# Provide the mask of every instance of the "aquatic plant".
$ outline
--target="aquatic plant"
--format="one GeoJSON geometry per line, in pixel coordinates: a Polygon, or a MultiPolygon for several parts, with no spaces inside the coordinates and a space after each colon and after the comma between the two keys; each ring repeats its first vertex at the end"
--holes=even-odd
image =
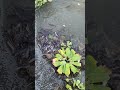
{"type": "Polygon", "coordinates": [[[58,52],[55,56],[55,57],[52,61],[53,65],[58,68],[57,71],[59,74],[65,74],[68,78],[71,73],[72,71],[73,74],[77,74],[75,73],[79,72],[81,65],[80,61],[81,59],[81,55],[75,52],[74,49],[71,48],[72,44],[73,43],[69,41],[68,40],[66,44],[64,43],[61,44],[61,49],[58,50],[58,52]]]}

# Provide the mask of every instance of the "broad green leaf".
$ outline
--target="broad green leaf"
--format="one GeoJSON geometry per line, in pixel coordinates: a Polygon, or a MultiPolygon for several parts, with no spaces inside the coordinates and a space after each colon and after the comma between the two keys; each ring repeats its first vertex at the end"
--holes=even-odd
{"type": "Polygon", "coordinates": [[[78,86],[80,84],[80,80],[77,80],[76,82],[76,86],[78,86]]]}
{"type": "Polygon", "coordinates": [[[86,71],[86,75],[89,75],[90,72],[91,74],[92,70],[93,72],[96,67],[97,67],[96,64],[97,62],[96,61],[91,55],[87,55],[86,58],[86,63],[85,61],[86,65],[86,68],[87,66],[86,71]]]}
{"type": "Polygon", "coordinates": [[[70,59],[71,55],[70,48],[66,48],[66,53],[67,57],[69,57],[70,59]]]}
{"type": "Polygon", "coordinates": [[[52,64],[56,67],[60,66],[60,61],[57,61],[52,64]]]}
{"type": "Polygon", "coordinates": [[[67,77],[70,75],[70,64],[68,63],[66,63],[65,74],[67,77]]]}
{"type": "Polygon", "coordinates": [[[63,49],[58,50],[58,52],[63,56],[65,56],[65,50],[63,49]]]}
{"type": "Polygon", "coordinates": [[[57,58],[53,58],[52,61],[53,62],[55,62],[59,60],[57,58]]]}
{"type": "Polygon", "coordinates": [[[108,73],[106,74],[111,74],[111,70],[108,68],[104,66],[99,66],[99,68],[103,70],[103,72],[107,73],[106,72],[108,73]]]}
{"type": "Polygon", "coordinates": [[[71,80],[68,78],[65,79],[67,83],[68,82],[71,80]]]}
{"type": "Polygon", "coordinates": [[[97,63],[95,59],[94,60],[93,56],[89,55],[87,55],[86,60],[86,65],[89,65],[93,67],[96,67],[96,63],[97,63]]]}
{"type": "Polygon", "coordinates": [[[81,65],[81,63],[79,62],[70,62],[74,65],[80,67],[81,65]]]}
{"type": "Polygon", "coordinates": [[[81,60],[81,56],[79,54],[75,54],[71,59],[73,61],[80,61],[81,60]]]}
{"type": "Polygon", "coordinates": [[[67,83],[66,88],[69,90],[73,90],[71,86],[68,84],[67,83]]]}
{"type": "Polygon", "coordinates": [[[60,65],[65,65],[66,63],[66,61],[62,61],[61,60],[60,65]]]}
{"type": "Polygon", "coordinates": [[[61,60],[60,65],[62,65],[62,73],[65,73],[66,65],[66,61],[62,61],[61,60]]]}
{"type": "Polygon", "coordinates": [[[72,55],[70,56],[74,56],[76,52],[72,49],[71,48],[71,53],[72,55]]]}
{"type": "Polygon", "coordinates": [[[47,0],[43,0],[45,4],[47,1],[47,0]]]}
{"type": "Polygon", "coordinates": [[[91,85],[91,89],[89,90],[112,90],[110,88],[102,85],[91,85]]]}
{"type": "Polygon", "coordinates": [[[73,80],[73,87],[77,86],[76,85],[76,80],[73,80]]]}
{"type": "Polygon", "coordinates": [[[109,80],[110,78],[108,74],[109,73],[104,72],[104,69],[99,68],[101,67],[95,67],[97,68],[88,75],[90,76],[89,80],[91,80],[91,83],[103,82],[109,80]]]}
{"type": "Polygon", "coordinates": [[[55,58],[56,57],[59,61],[60,60],[63,58],[60,54],[56,54],[55,58]]]}
{"type": "Polygon", "coordinates": [[[63,72],[62,69],[63,71],[63,65],[62,65],[58,68],[57,72],[60,74],[64,73],[63,72]]]}
{"type": "Polygon", "coordinates": [[[63,72],[65,75],[66,69],[66,64],[64,64],[63,67],[63,72]]]}
{"type": "Polygon", "coordinates": [[[80,83],[78,87],[80,90],[85,90],[85,85],[82,83],[80,83]]]}
{"type": "Polygon", "coordinates": [[[70,69],[71,67],[71,70],[74,74],[78,72],[78,70],[75,66],[71,64],[70,69]]]}

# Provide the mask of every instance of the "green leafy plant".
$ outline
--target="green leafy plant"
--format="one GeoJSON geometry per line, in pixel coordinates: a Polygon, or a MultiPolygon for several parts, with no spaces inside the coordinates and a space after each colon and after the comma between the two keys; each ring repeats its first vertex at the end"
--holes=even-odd
{"type": "Polygon", "coordinates": [[[73,79],[75,78],[69,79],[67,77],[66,82],[67,82],[66,87],[67,90],[85,90],[85,85],[79,80],[73,79]]]}
{"type": "Polygon", "coordinates": [[[53,0],[35,0],[35,8],[41,7],[43,5],[48,2],[51,2],[53,0]]]}
{"type": "Polygon", "coordinates": [[[96,63],[97,63],[95,59],[90,55],[87,55],[86,60],[86,64],[87,68],[86,69],[86,86],[87,90],[112,90],[110,88],[106,86],[107,82],[110,78],[109,76],[111,72],[109,69],[103,66],[97,66],[96,63]]]}
{"type": "Polygon", "coordinates": [[[78,72],[79,72],[81,65],[80,61],[81,59],[81,55],[80,55],[74,51],[75,50],[71,48],[72,44],[73,43],[69,41],[68,40],[66,44],[64,43],[61,44],[61,49],[59,49],[57,54],[56,54],[54,59],[53,60],[53,65],[58,68],[57,71],[59,74],[65,74],[68,78],[71,72],[74,74],[78,72]]]}

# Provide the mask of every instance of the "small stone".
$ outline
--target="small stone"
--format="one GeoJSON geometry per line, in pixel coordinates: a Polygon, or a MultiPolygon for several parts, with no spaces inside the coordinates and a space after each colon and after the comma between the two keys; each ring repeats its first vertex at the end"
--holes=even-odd
{"type": "Polygon", "coordinates": [[[80,6],[80,3],[77,4],[80,6]]]}
{"type": "Polygon", "coordinates": [[[63,25],[63,27],[66,27],[66,25],[63,25]]]}
{"type": "Polygon", "coordinates": [[[53,55],[51,54],[44,54],[44,56],[48,59],[52,59],[53,55]]]}

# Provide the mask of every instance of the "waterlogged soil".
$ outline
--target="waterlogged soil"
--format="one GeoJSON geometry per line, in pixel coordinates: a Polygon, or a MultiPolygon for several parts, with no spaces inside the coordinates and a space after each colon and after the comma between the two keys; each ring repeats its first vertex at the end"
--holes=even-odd
{"type": "Polygon", "coordinates": [[[35,62],[36,66],[35,71],[36,78],[35,83],[36,90],[66,90],[65,87],[64,76],[59,75],[56,73],[56,69],[52,66],[51,62],[51,58],[55,57],[54,56],[54,54],[60,47],[61,42],[69,40],[70,41],[72,41],[73,45],[73,47],[76,51],[82,55],[82,61],[81,59],[82,67],[82,77],[81,79],[83,83],[85,78],[85,74],[84,72],[85,58],[85,50],[84,52],[85,46],[85,4],[84,6],[85,2],[84,0],[53,0],[53,2],[49,3],[46,4],[39,9],[36,10],[35,23],[35,38],[36,36],[35,45],[35,56],[36,60],[35,62]]]}

